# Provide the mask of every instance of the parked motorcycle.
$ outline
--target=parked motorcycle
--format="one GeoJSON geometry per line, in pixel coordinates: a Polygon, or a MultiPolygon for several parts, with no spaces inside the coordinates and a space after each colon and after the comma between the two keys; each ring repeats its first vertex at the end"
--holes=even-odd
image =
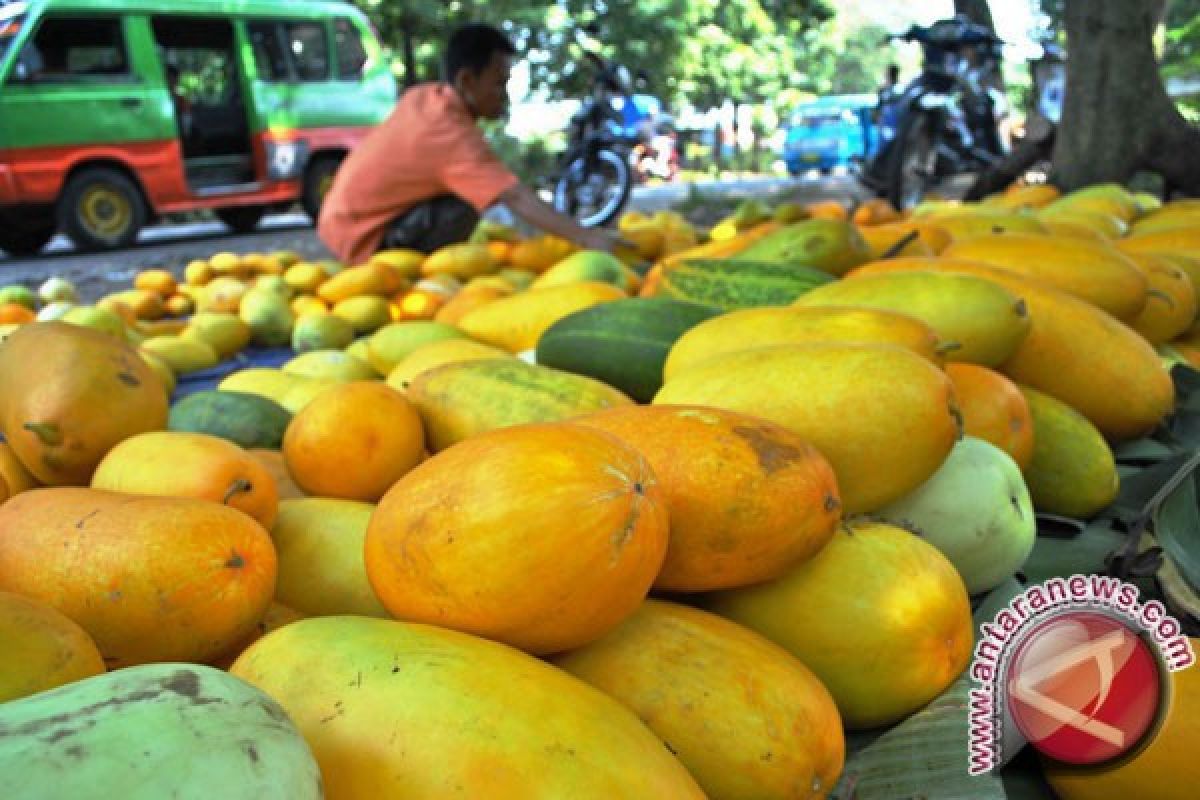
{"type": "Polygon", "coordinates": [[[560,173],[554,187],[553,202],[556,209],[574,217],[585,227],[604,225],[618,215],[628,201],[634,181],[630,152],[642,141],[636,132],[628,131],[623,123],[621,111],[623,103],[630,102],[633,92],[633,77],[628,69],[585,48],[584,55],[594,68],[592,93],[571,121],[567,148],[560,161],[560,173]]]}
{"type": "Polygon", "coordinates": [[[1005,106],[1003,94],[988,84],[1000,67],[1002,42],[991,31],[960,16],[939,21],[928,27],[913,26],[906,33],[888,38],[919,42],[923,51],[923,71],[909,86],[881,101],[880,120],[881,147],[865,169],[863,180],[901,210],[917,204],[931,187],[951,177],[979,172],[999,162],[1009,150],[999,125],[1005,106]]]}

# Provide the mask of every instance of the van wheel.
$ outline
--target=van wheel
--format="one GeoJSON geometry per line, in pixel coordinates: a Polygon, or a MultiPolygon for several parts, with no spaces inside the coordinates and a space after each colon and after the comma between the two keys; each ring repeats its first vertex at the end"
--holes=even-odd
{"type": "Polygon", "coordinates": [[[254,230],[265,215],[267,210],[265,206],[241,206],[216,209],[212,212],[222,222],[237,233],[248,233],[254,230]]]}
{"type": "Polygon", "coordinates": [[[113,249],[132,245],[147,219],[148,211],[138,187],[124,174],[114,169],[93,166],[80,172],[67,182],[60,199],[57,213],[58,225],[77,247],[84,251],[113,249]]]}
{"type": "Polygon", "coordinates": [[[315,224],[317,222],[322,202],[332,185],[334,176],[342,160],[340,156],[322,156],[310,162],[305,174],[303,190],[301,201],[303,209],[315,224]]]}
{"type": "Polygon", "coordinates": [[[52,217],[16,215],[8,215],[0,210],[0,250],[16,257],[36,255],[50,240],[55,234],[55,224],[52,217]]]}

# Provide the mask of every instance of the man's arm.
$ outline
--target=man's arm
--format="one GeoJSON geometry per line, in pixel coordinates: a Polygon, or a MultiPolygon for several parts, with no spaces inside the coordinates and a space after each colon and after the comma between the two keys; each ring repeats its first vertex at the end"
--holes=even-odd
{"type": "Polygon", "coordinates": [[[506,206],[517,216],[526,222],[549,233],[571,241],[584,248],[609,252],[619,246],[632,247],[614,232],[596,228],[584,228],[572,218],[559,212],[545,202],[531,189],[521,184],[516,184],[499,196],[498,201],[506,206]]]}

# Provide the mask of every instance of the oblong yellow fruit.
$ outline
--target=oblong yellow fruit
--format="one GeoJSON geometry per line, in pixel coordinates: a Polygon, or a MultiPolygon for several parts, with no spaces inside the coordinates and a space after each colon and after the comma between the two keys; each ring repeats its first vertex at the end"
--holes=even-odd
{"type": "Polygon", "coordinates": [[[1081,227],[1088,229],[1105,240],[1112,241],[1124,236],[1128,229],[1128,223],[1120,217],[1098,208],[1078,207],[1062,207],[1052,206],[1039,210],[1038,218],[1048,232],[1059,230],[1064,223],[1077,228],[1081,227]]]}
{"type": "Polygon", "coordinates": [[[219,390],[250,393],[280,402],[290,390],[308,381],[305,376],[290,374],[275,368],[257,367],[237,371],[229,374],[217,385],[219,390]]]}
{"type": "Polygon", "coordinates": [[[864,225],[858,227],[859,232],[866,243],[872,260],[882,258],[900,245],[900,249],[892,255],[917,256],[932,256],[937,252],[927,241],[922,238],[915,228],[899,223],[890,223],[876,226],[864,225]]]}
{"type": "Polygon", "coordinates": [[[489,273],[494,270],[496,266],[486,245],[466,242],[447,245],[437,249],[426,258],[420,266],[420,274],[426,276],[445,274],[464,279],[489,273]]]}
{"type": "Polygon", "coordinates": [[[496,300],[465,314],[457,325],[472,338],[517,353],[534,348],[542,334],[556,321],[574,312],[602,303],[628,297],[625,292],[612,284],[593,281],[585,281],[576,283],[529,290],[496,300]]]}
{"type": "Polygon", "coordinates": [[[1200,259],[1200,225],[1175,227],[1151,231],[1128,237],[1119,241],[1116,245],[1125,252],[1152,252],[1182,255],[1200,259]]]}
{"type": "Polygon", "coordinates": [[[537,422],[553,422],[615,406],[632,404],[632,400],[618,390],[596,380],[549,368],[531,365],[514,357],[451,363],[420,373],[408,386],[407,396],[421,415],[430,449],[435,452],[489,430],[537,422]]]}
{"type": "Polygon", "coordinates": [[[1197,313],[1197,297],[1195,287],[1187,273],[1176,265],[1176,260],[1152,253],[1136,253],[1130,257],[1145,273],[1149,286],[1146,305],[1137,317],[1129,321],[1129,325],[1152,344],[1162,344],[1182,334],[1194,323],[1197,313]]]}
{"type": "Polygon", "coordinates": [[[514,357],[509,352],[465,338],[459,339],[455,338],[437,341],[422,345],[404,357],[387,376],[387,384],[398,390],[405,390],[414,378],[421,373],[446,364],[467,361],[514,357]]]}
{"type": "Polygon", "coordinates": [[[892,344],[909,349],[934,363],[940,363],[937,335],[929,326],[917,318],[891,311],[860,307],[754,307],[728,313],[707,320],[686,331],[671,348],[663,369],[665,381],[715,356],[759,347],[824,341],[857,344],[892,344]]]}
{"type": "Polygon", "coordinates": [[[829,689],[848,728],[866,728],[890,724],[921,708],[951,684],[968,665],[973,645],[973,628],[968,593],[955,567],[934,546],[910,532],[890,525],[863,521],[841,528],[826,548],[779,579],[762,584],[714,593],[707,602],[708,608],[762,634],[798,657],[829,689]]]}
{"type": "Polygon", "coordinates": [[[377,598],[368,581],[363,553],[367,526],[375,506],[371,504],[334,498],[311,497],[281,501],[271,535],[277,553],[278,565],[275,598],[285,605],[307,616],[328,616],[346,614],[391,618],[377,598]]]}
{"type": "Polygon", "coordinates": [[[51,605],[16,593],[0,591],[0,639],[4,644],[4,658],[0,660],[0,704],[96,675],[104,673],[106,668],[102,657],[94,641],[84,629],[51,605]]]}
{"type": "Polygon", "coordinates": [[[220,355],[208,344],[201,340],[186,338],[182,336],[158,336],[147,340],[140,345],[142,350],[156,356],[166,363],[176,375],[182,375],[215,367],[220,361],[220,355]]]}
{"type": "Polygon", "coordinates": [[[1049,395],[1026,386],[1021,386],[1032,416],[1034,432],[1034,450],[1032,460],[1023,473],[1035,507],[1039,511],[1082,519],[1092,516],[1110,504],[1116,497],[1119,487],[1119,479],[1112,451],[1099,431],[1083,416],[1066,404],[1049,395]]]}
{"type": "Polygon", "coordinates": [[[935,270],[983,277],[1020,295],[1028,307],[1032,323],[1028,335],[999,370],[1015,381],[1051,394],[1084,414],[1106,437],[1116,440],[1135,438],[1153,429],[1174,406],[1174,385],[1152,346],[1134,330],[1095,306],[1038,280],[973,261],[943,258],[939,259],[900,259],[878,262],[862,269],[859,274],[921,270],[935,270]]]}
{"type": "Polygon", "coordinates": [[[853,273],[848,279],[818,287],[804,294],[793,305],[797,307],[826,306],[856,306],[883,309],[916,317],[933,329],[946,349],[944,354],[947,361],[960,361],[994,367],[1008,359],[1028,333],[1030,325],[1028,313],[1020,297],[1009,290],[973,276],[950,275],[929,271],[883,275],[868,275],[862,272],[853,273]],[[954,343],[958,348],[948,349],[954,343]]]}
{"type": "Polygon", "coordinates": [[[857,345],[833,343],[813,343],[760,348],[718,356],[674,377],[655,395],[654,404],[704,405],[744,412],[777,422],[809,441],[829,460],[836,474],[845,513],[873,511],[904,495],[924,482],[940,467],[962,431],[949,377],[927,360],[903,348],[889,345],[857,345]]]}
{"type": "Polygon", "coordinates": [[[379,329],[367,339],[367,353],[368,361],[380,375],[387,376],[396,365],[411,353],[420,347],[431,342],[449,339],[466,340],[464,333],[451,324],[426,320],[408,320],[389,324],[379,329]]]}
{"type": "Polygon", "coordinates": [[[214,349],[222,359],[231,357],[246,347],[251,341],[251,329],[240,317],[233,313],[201,312],[193,315],[182,334],[184,338],[195,339],[204,342],[214,349]]]}
{"type": "Polygon", "coordinates": [[[1034,277],[1091,303],[1121,319],[1134,319],[1146,304],[1147,279],[1127,256],[1106,243],[1028,234],[1007,233],[1000,235],[989,235],[951,244],[941,255],[948,258],[959,258],[984,262],[1024,275],[1034,277]]]}
{"type": "Polygon", "coordinates": [[[284,364],[280,369],[286,374],[330,381],[347,382],[362,380],[373,380],[381,378],[379,373],[369,365],[341,350],[333,349],[323,349],[306,352],[296,356],[284,364]]]}
{"type": "Polygon", "coordinates": [[[1194,207],[1173,208],[1169,206],[1156,210],[1139,218],[1131,225],[1129,236],[1138,236],[1158,231],[1182,227],[1200,227],[1200,208],[1194,207]]]}
{"type": "Polygon", "coordinates": [[[959,207],[949,210],[930,214],[921,218],[921,222],[931,222],[947,234],[953,242],[993,233],[1043,233],[1044,229],[1038,219],[1031,214],[1017,213],[1006,213],[990,209],[972,209],[959,207]]]}
{"type": "Polygon", "coordinates": [[[661,741],[621,704],[561,670],[507,646],[470,635],[426,625],[356,617],[327,617],[297,621],[266,635],[240,656],[229,671],[265,691],[283,707],[314,751],[329,798],[373,800],[384,797],[445,798],[450,796],[547,800],[562,798],[652,798],[664,800],[704,798],[703,792],[661,741]]]}
{"type": "Polygon", "coordinates": [[[627,706],[664,740],[711,798],[788,798],[826,795],[836,783],[844,759],[844,737],[838,711],[829,693],[811,671],[782,648],[742,626],[707,612],[672,603],[648,599],[637,612],[606,636],[553,662],[627,706]]]}

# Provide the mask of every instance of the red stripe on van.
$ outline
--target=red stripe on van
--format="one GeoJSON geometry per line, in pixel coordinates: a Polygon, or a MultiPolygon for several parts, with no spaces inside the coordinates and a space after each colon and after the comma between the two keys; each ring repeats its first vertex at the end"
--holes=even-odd
{"type": "Polygon", "coordinates": [[[373,128],[369,126],[330,126],[332,127],[309,128],[297,131],[297,136],[308,143],[309,152],[314,154],[321,151],[334,150],[349,151],[365,138],[373,128]]]}
{"type": "Polygon", "coordinates": [[[114,162],[124,166],[137,176],[154,206],[186,197],[188,193],[184,182],[179,141],[172,139],[155,141],[93,145],[74,145],[0,149],[0,161],[11,175],[10,180],[0,182],[0,204],[49,204],[55,202],[71,169],[85,162],[114,162]]]}

